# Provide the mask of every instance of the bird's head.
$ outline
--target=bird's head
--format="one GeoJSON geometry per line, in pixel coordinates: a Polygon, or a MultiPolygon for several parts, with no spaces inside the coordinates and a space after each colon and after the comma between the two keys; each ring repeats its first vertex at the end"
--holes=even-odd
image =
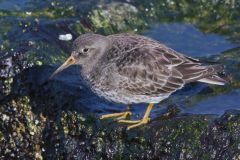
{"type": "Polygon", "coordinates": [[[84,34],[78,37],[73,43],[73,47],[71,55],[50,77],[50,79],[58,73],[72,65],[77,64],[77,65],[81,65],[82,69],[86,69],[85,70],[89,69],[94,65],[98,58],[100,58],[106,51],[109,47],[111,42],[110,41],[107,37],[100,35],[96,34],[92,34],[88,33],[89,34],[84,34]]]}

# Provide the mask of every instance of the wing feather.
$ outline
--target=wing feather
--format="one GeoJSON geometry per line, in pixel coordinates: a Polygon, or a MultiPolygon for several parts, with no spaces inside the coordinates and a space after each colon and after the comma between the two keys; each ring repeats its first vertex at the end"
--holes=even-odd
{"type": "Polygon", "coordinates": [[[182,79],[181,73],[174,69],[168,66],[174,66],[183,62],[182,60],[177,60],[176,56],[170,56],[170,53],[165,58],[163,51],[159,52],[156,48],[145,46],[141,48],[136,48],[135,50],[131,50],[131,52],[126,52],[122,57],[116,64],[120,66],[117,72],[122,78],[123,84],[122,82],[120,88],[121,88],[130,92],[133,94],[144,95],[148,95],[157,96],[163,94],[170,94],[183,86],[184,82],[182,79]],[[171,57],[174,59],[169,58],[171,57]]]}
{"type": "Polygon", "coordinates": [[[185,56],[173,50],[158,42],[148,38],[142,36],[138,36],[134,35],[124,34],[124,36],[118,35],[116,40],[114,40],[114,36],[111,37],[114,44],[113,45],[118,47],[114,49],[118,49],[121,50],[121,53],[116,60],[116,68],[119,68],[116,72],[120,78],[118,83],[120,88],[132,94],[157,96],[163,94],[170,94],[178,89],[182,88],[184,84],[202,79],[211,75],[215,74],[220,71],[219,67],[211,66],[205,66],[197,59],[185,56]]]}

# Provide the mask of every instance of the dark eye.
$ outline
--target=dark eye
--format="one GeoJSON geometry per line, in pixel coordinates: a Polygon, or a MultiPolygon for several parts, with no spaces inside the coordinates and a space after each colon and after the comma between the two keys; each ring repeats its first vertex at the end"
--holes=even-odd
{"type": "Polygon", "coordinates": [[[84,48],[83,51],[84,52],[88,52],[89,49],[88,48],[84,48]]]}

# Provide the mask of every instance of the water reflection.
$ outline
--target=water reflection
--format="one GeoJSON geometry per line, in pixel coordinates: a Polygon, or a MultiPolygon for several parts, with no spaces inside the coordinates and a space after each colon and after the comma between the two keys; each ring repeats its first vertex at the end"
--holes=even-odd
{"type": "Polygon", "coordinates": [[[9,0],[7,1],[0,1],[0,10],[12,10],[10,11],[16,10],[20,10],[25,7],[26,3],[30,1],[28,0],[9,0]]]}
{"type": "Polygon", "coordinates": [[[192,105],[187,105],[185,106],[183,111],[184,113],[203,114],[215,114],[222,115],[226,110],[233,109],[240,109],[239,103],[240,105],[240,98],[239,100],[240,94],[240,90],[238,89],[231,92],[221,95],[204,99],[205,100],[200,101],[196,104],[192,105]]]}
{"type": "Polygon", "coordinates": [[[143,34],[157,40],[178,51],[190,56],[197,57],[209,56],[213,55],[218,54],[229,49],[236,47],[237,45],[230,42],[230,41],[226,40],[226,37],[216,34],[212,33],[208,33],[208,34],[202,32],[193,25],[189,24],[177,23],[165,23],[163,24],[153,25],[150,30],[143,34]]]}

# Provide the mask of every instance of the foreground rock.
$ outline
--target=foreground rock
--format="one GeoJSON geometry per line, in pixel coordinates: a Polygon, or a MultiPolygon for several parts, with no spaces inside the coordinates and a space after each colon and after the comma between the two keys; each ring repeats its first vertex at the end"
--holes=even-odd
{"type": "Polygon", "coordinates": [[[52,69],[48,67],[37,67],[26,71],[14,79],[19,83],[13,85],[11,96],[1,101],[0,108],[0,159],[7,159],[17,158],[34,159],[165,159],[240,159],[240,111],[236,110],[230,110],[220,117],[213,115],[179,115],[166,119],[162,117],[155,119],[147,126],[127,131],[125,125],[118,124],[110,120],[100,121],[95,113],[102,112],[101,109],[92,111],[91,106],[98,105],[97,102],[104,104],[105,102],[97,99],[95,103],[85,97],[94,96],[83,87],[75,87],[82,85],[80,82],[75,86],[74,83],[64,84],[56,78],[55,81],[46,81],[48,74],[52,69]],[[20,82],[25,82],[22,86],[20,82]]]}

